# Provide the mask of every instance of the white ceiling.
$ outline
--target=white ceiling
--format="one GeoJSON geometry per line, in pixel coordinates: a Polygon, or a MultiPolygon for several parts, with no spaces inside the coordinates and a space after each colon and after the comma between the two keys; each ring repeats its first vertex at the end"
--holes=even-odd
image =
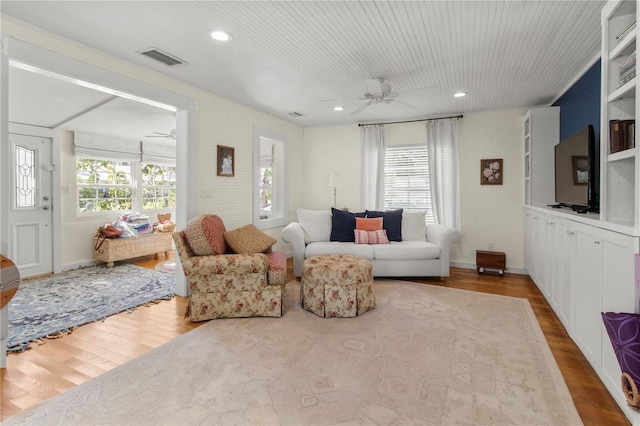
{"type": "Polygon", "coordinates": [[[175,112],[170,111],[84,87],[53,77],[10,66],[9,71],[9,122],[34,125],[50,128],[56,128],[115,137],[135,141],[143,140],[174,144],[175,140],[158,136],[153,132],[170,133],[176,126],[175,112]]]}
{"type": "MultiPolygon", "coordinates": [[[[0,6],[4,19],[21,21],[255,108],[303,125],[320,125],[427,118],[472,112],[552,104],[594,61],[600,51],[600,1],[178,1],[1,1],[0,6]],[[355,116],[349,114],[363,104],[365,79],[383,77],[402,101],[412,105],[415,109],[398,102],[371,106],[355,116]],[[151,46],[184,60],[186,64],[170,67],[139,54],[151,46]],[[226,44],[212,40],[207,33],[214,28],[229,31],[234,39],[226,44]],[[465,98],[453,98],[455,91],[469,92],[465,98]],[[336,113],[332,108],[338,103],[346,110],[336,113]],[[304,115],[295,119],[288,114],[294,111],[304,115]],[[412,92],[425,86],[433,89],[412,92]]],[[[94,95],[89,99],[81,99],[84,107],[93,105],[108,95],[94,95]]],[[[107,108],[122,112],[121,120],[127,120],[127,113],[115,101],[106,104],[107,108]]],[[[158,124],[156,131],[168,132],[158,124]]],[[[58,107],[66,107],[58,98],[58,107]]]]}

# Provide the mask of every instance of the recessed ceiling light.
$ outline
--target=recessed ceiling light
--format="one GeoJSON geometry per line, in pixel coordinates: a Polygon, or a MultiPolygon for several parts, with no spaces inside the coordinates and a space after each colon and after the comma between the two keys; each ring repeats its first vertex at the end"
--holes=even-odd
{"type": "Polygon", "coordinates": [[[462,97],[466,96],[467,92],[463,92],[461,91],[456,93],[455,92],[454,97],[462,97]]]}
{"type": "Polygon", "coordinates": [[[344,108],[340,106],[337,106],[333,108],[335,112],[336,111],[343,111],[344,109],[344,108]]]}
{"type": "Polygon", "coordinates": [[[228,41],[232,40],[232,38],[230,34],[224,31],[220,30],[213,30],[210,34],[212,38],[218,41],[228,41]]]}

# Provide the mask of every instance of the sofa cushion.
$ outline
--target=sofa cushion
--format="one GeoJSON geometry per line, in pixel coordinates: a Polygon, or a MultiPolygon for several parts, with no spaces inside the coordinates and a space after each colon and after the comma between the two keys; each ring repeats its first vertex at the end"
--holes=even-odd
{"type": "Polygon", "coordinates": [[[305,252],[304,258],[308,258],[313,256],[335,254],[347,254],[359,256],[367,259],[372,260],[374,256],[373,246],[366,244],[355,244],[352,242],[316,242],[306,245],[305,252]]]}
{"type": "Polygon", "coordinates": [[[390,244],[385,230],[376,230],[372,231],[360,230],[354,230],[355,236],[355,244],[390,244]]]}
{"type": "Polygon", "coordinates": [[[356,225],[356,230],[372,231],[381,230],[383,229],[383,217],[375,218],[367,218],[355,217],[356,225]]]}
{"type": "Polygon", "coordinates": [[[224,233],[224,238],[229,247],[233,250],[234,253],[242,254],[253,253],[263,253],[270,249],[277,241],[276,239],[261,231],[252,224],[250,224],[243,227],[230,231],[224,233]]]}
{"type": "Polygon", "coordinates": [[[187,242],[193,253],[200,256],[209,255],[215,255],[224,254],[227,250],[227,246],[224,237],[225,228],[222,219],[215,215],[202,215],[189,221],[184,231],[184,235],[187,242]]]}
{"type": "Polygon", "coordinates": [[[400,242],[393,242],[387,245],[382,244],[378,245],[370,245],[374,251],[374,258],[377,260],[423,260],[439,258],[441,250],[439,246],[425,241],[404,241],[400,242]]]}
{"type": "Polygon", "coordinates": [[[330,237],[330,241],[345,242],[355,242],[354,231],[356,227],[355,217],[365,217],[365,212],[356,213],[340,210],[333,208],[331,210],[332,220],[332,224],[330,237]]]}
{"type": "Polygon", "coordinates": [[[332,227],[332,217],[331,212],[327,210],[321,211],[308,210],[299,208],[297,211],[297,215],[298,221],[304,231],[305,243],[320,241],[329,241],[332,227]]]}
{"type": "Polygon", "coordinates": [[[402,217],[402,241],[424,241],[426,238],[426,224],[425,219],[426,211],[422,210],[418,211],[414,211],[404,210],[402,217]]]}
{"type": "Polygon", "coordinates": [[[402,223],[403,209],[397,209],[399,210],[383,211],[374,211],[366,210],[366,218],[379,217],[383,217],[383,227],[387,232],[388,239],[391,241],[402,241],[402,223]]]}

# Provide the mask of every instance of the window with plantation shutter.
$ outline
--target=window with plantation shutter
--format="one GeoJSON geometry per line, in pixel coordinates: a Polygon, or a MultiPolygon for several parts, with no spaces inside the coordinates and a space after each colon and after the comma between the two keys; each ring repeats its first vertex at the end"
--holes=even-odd
{"type": "Polygon", "coordinates": [[[434,223],[431,199],[427,147],[423,145],[386,147],[384,175],[385,197],[385,209],[392,209],[402,208],[408,210],[426,210],[426,222],[434,223]]]}

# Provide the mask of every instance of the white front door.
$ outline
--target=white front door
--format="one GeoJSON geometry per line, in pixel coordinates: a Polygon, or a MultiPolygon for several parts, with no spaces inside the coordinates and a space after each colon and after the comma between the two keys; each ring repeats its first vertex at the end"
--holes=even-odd
{"type": "Polygon", "coordinates": [[[10,257],[19,269],[22,278],[49,273],[53,272],[52,247],[52,176],[53,172],[52,159],[52,140],[47,138],[14,134],[10,134],[12,171],[11,172],[11,201],[9,211],[9,231],[10,257]]]}

